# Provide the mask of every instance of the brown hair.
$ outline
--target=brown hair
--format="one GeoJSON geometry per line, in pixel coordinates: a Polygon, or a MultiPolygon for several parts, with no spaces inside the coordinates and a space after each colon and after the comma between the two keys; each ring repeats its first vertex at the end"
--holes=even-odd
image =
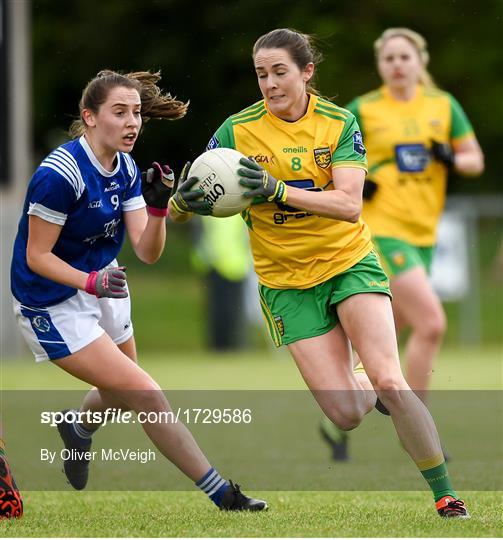
{"type": "Polygon", "coordinates": [[[145,122],[152,118],[176,120],[183,117],[187,113],[188,104],[177,100],[168,93],[164,95],[156,83],[161,79],[160,72],[153,73],[149,71],[134,72],[123,74],[110,70],[102,70],[84,87],[79,105],[80,117],[73,121],[69,129],[69,133],[72,138],[79,137],[85,133],[86,125],[82,117],[83,108],[97,113],[100,107],[106,100],[110,91],[116,87],[122,87],[136,89],[140,96],[142,106],[141,111],[142,120],[145,122]]]}
{"type": "Polygon", "coordinates": [[[374,43],[374,49],[377,60],[383,47],[388,40],[395,37],[402,37],[408,40],[415,48],[423,66],[420,76],[420,83],[426,87],[435,88],[436,84],[427,69],[427,67],[429,60],[429,54],[427,48],[427,42],[420,34],[407,28],[388,28],[374,43]]]}
{"type": "MultiPolygon", "coordinates": [[[[310,35],[301,33],[295,30],[286,28],[273,30],[257,39],[253,47],[252,57],[254,58],[260,49],[273,49],[271,48],[285,49],[290,55],[292,59],[301,71],[305,69],[308,63],[314,63],[315,67],[323,60],[323,54],[314,46],[314,37],[310,35]]],[[[308,91],[315,94],[319,94],[314,85],[314,77],[308,82],[306,87],[308,91]]]]}

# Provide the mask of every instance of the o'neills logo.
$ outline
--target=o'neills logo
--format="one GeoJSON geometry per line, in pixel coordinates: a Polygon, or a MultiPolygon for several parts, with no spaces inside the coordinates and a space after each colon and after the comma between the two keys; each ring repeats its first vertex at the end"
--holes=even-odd
{"type": "Polygon", "coordinates": [[[323,169],[328,168],[331,162],[331,153],[329,147],[318,148],[314,149],[314,155],[315,161],[318,166],[323,169]]]}
{"type": "Polygon", "coordinates": [[[198,188],[204,190],[204,200],[208,202],[211,208],[216,202],[219,198],[225,194],[225,189],[222,183],[220,183],[217,174],[212,172],[200,181],[198,188]]]}
{"type": "Polygon", "coordinates": [[[282,149],[283,153],[307,153],[308,151],[309,150],[305,147],[303,146],[299,146],[297,147],[285,147],[282,149]]]}

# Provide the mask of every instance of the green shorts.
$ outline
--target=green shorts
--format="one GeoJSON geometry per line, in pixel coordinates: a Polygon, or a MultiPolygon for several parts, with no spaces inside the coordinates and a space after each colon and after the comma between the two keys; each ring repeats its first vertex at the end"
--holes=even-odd
{"type": "Polygon", "coordinates": [[[302,339],[318,336],[326,333],[335,327],[339,322],[336,310],[336,305],[343,300],[353,295],[361,293],[384,293],[391,297],[388,278],[381,266],[376,253],[372,251],[354,266],[322,283],[307,289],[273,289],[260,284],[259,291],[262,310],[268,326],[271,337],[277,347],[295,342],[302,339]]]}
{"type": "Polygon", "coordinates": [[[430,273],[434,250],[433,246],[424,247],[416,246],[399,239],[388,237],[373,237],[372,240],[379,256],[383,267],[389,276],[394,276],[412,268],[419,266],[424,267],[427,273],[430,273]]]}

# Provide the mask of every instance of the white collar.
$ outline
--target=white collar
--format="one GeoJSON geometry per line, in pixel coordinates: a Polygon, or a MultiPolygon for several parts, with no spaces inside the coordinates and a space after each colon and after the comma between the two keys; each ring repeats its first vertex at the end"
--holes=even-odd
{"type": "Polygon", "coordinates": [[[120,166],[120,157],[118,152],[117,154],[117,164],[113,171],[108,171],[104,168],[96,157],[93,151],[86,140],[83,134],[79,139],[80,143],[94,167],[97,169],[100,174],[106,177],[111,177],[118,173],[120,166]]]}

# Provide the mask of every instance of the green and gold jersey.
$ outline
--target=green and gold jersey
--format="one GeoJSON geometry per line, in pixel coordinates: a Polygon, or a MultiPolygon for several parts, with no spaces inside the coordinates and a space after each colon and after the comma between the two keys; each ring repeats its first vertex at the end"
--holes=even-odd
{"type": "MultiPolygon", "coordinates": [[[[306,114],[295,122],[283,121],[271,113],[263,100],[228,118],[218,129],[208,145],[208,149],[219,147],[233,148],[253,158],[273,176],[297,188],[321,191],[334,189],[331,170],[336,167],[354,167],[366,170],[365,150],[362,143],[359,128],[353,114],[317,96],[311,94],[306,114]]],[[[368,254],[372,248],[368,226],[360,219],[356,224],[317,216],[281,203],[262,203],[253,205],[242,214],[248,226],[256,273],[261,283],[271,288],[284,289],[302,289],[314,286],[350,268],[368,254]]]]}
{"type": "Polygon", "coordinates": [[[472,127],[458,102],[449,94],[443,91],[418,86],[415,98],[408,102],[396,101],[384,85],[379,89],[357,98],[346,107],[354,113],[361,128],[368,158],[368,177],[379,185],[375,196],[364,204],[363,217],[368,224],[374,236],[397,238],[418,246],[430,246],[435,243],[437,226],[445,201],[447,171],[445,165],[431,159],[430,150],[433,140],[443,143],[451,143],[474,136],[472,127]]]}

